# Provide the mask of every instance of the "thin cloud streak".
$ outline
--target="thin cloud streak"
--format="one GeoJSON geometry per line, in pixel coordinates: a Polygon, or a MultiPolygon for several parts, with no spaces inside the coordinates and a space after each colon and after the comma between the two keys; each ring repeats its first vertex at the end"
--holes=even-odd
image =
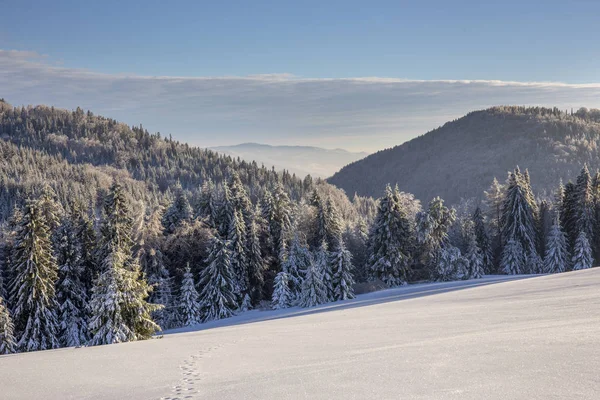
{"type": "Polygon", "coordinates": [[[504,104],[556,106],[565,109],[584,107],[600,108],[600,83],[578,84],[547,82],[520,82],[465,80],[433,80],[429,81],[374,77],[335,79],[327,78],[302,78],[287,74],[271,74],[247,76],[199,77],[142,76],[127,74],[108,74],[53,65],[47,57],[33,52],[0,49],[0,96],[13,104],[44,104],[71,109],[78,106],[132,124],[143,124],[147,129],[173,135],[177,139],[201,146],[227,145],[250,141],[277,144],[295,144],[345,148],[351,150],[373,151],[398,144],[473,110],[504,104]]]}

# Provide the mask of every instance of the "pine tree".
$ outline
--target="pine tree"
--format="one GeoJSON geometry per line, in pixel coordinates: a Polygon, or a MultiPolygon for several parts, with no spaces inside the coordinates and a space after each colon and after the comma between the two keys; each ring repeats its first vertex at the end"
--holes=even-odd
{"type": "Polygon", "coordinates": [[[502,258],[500,267],[504,273],[510,275],[514,275],[523,273],[525,266],[525,256],[520,242],[514,239],[510,239],[506,244],[502,254],[502,258]]]}
{"type": "Polygon", "coordinates": [[[93,285],[100,273],[99,266],[97,259],[98,252],[97,245],[98,239],[93,220],[84,212],[82,206],[76,204],[74,208],[72,218],[74,235],[78,239],[80,247],[81,265],[81,279],[85,289],[86,294],[86,298],[90,298],[93,285]]]}
{"type": "Polygon", "coordinates": [[[71,347],[82,346],[87,340],[87,330],[86,313],[87,301],[85,288],[81,280],[82,268],[81,247],[70,220],[66,219],[59,228],[57,258],[59,273],[59,279],[57,285],[57,298],[59,305],[59,320],[60,340],[64,346],[71,347]]]}
{"type": "Polygon", "coordinates": [[[245,241],[246,237],[246,229],[243,217],[241,211],[234,211],[234,215],[232,216],[227,239],[228,239],[231,261],[231,270],[235,280],[235,293],[240,305],[245,294],[248,293],[249,282],[248,269],[248,264],[246,256],[248,252],[247,250],[245,241]]]}
{"type": "Polygon", "coordinates": [[[494,268],[492,245],[487,232],[483,216],[480,207],[477,207],[473,215],[474,230],[477,245],[481,251],[482,260],[484,273],[491,273],[494,268]]]}
{"type": "Polygon", "coordinates": [[[0,297],[0,355],[4,355],[14,353],[17,351],[17,346],[16,341],[14,335],[14,326],[8,309],[5,305],[2,297],[0,297]]]}
{"type": "Polygon", "coordinates": [[[323,283],[322,271],[320,269],[315,263],[311,263],[308,269],[307,269],[305,278],[302,284],[302,290],[299,302],[299,307],[312,307],[327,302],[327,293],[325,285],[323,283]]]}
{"type": "Polygon", "coordinates": [[[436,265],[434,276],[437,281],[451,281],[457,279],[462,279],[468,277],[468,260],[465,259],[458,248],[449,244],[445,244],[438,250],[440,254],[437,258],[439,260],[436,265]]]}
{"type": "Polygon", "coordinates": [[[492,254],[493,254],[495,260],[499,260],[500,252],[503,244],[502,241],[502,225],[501,221],[503,201],[505,196],[504,189],[505,189],[498,181],[495,177],[488,191],[484,191],[485,199],[485,203],[487,207],[487,218],[489,222],[491,237],[492,254]]]}
{"type": "Polygon", "coordinates": [[[192,273],[188,264],[185,271],[182,282],[180,291],[179,306],[180,321],[183,326],[188,326],[197,324],[201,322],[200,306],[199,301],[199,295],[196,289],[192,273]]]}
{"type": "Polygon", "coordinates": [[[337,251],[332,253],[333,281],[333,298],[335,301],[353,299],[354,297],[354,291],[353,287],[354,281],[352,272],[353,268],[352,263],[352,256],[349,251],[345,247],[342,241],[337,251]]]}
{"type": "Polygon", "coordinates": [[[20,351],[30,351],[50,349],[59,347],[57,317],[55,313],[57,306],[54,286],[57,279],[57,264],[52,251],[50,233],[43,213],[37,201],[29,201],[26,206],[20,227],[17,234],[13,259],[16,273],[12,286],[13,309],[15,326],[20,338],[18,344],[20,351]]]}
{"type": "Polygon", "coordinates": [[[465,257],[467,261],[469,266],[467,275],[468,279],[478,279],[483,277],[484,273],[484,258],[483,253],[478,245],[477,236],[473,230],[469,235],[468,247],[467,248],[467,253],[465,257]]]}
{"type": "Polygon", "coordinates": [[[241,312],[245,312],[251,310],[253,307],[251,298],[249,294],[245,294],[241,305],[239,309],[241,312]]]}
{"type": "Polygon", "coordinates": [[[206,263],[208,265],[201,273],[199,284],[201,290],[199,300],[203,322],[218,319],[228,318],[233,315],[237,307],[235,292],[235,279],[232,274],[231,267],[231,255],[229,251],[229,244],[217,237],[213,239],[213,243],[211,251],[206,263]]]}
{"type": "Polygon", "coordinates": [[[210,178],[204,182],[202,186],[199,200],[198,209],[197,215],[205,220],[210,227],[215,228],[217,227],[216,222],[218,218],[219,207],[218,206],[218,202],[215,195],[216,189],[213,182],[210,178]]]}
{"type": "Polygon", "coordinates": [[[274,283],[274,288],[272,298],[272,309],[282,309],[291,307],[295,298],[290,288],[290,275],[283,270],[276,275],[274,283]]]}
{"type": "Polygon", "coordinates": [[[592,181],[586,164],[584,165],[579,176],[578,175],[576,186],[576,211],[577,225],[580,231],[583,231],[588,239],[593,238],[594,228],[594,201],[592,189],[592,181]]]}
{"type": "Polygon", "coordinates": [[[378,212],[369,239],[369,267],[372,277],[380,279],[389,286],[398,286],[406,283],[410,259],[410,241],[411,233],[410,224],[404,211],[399,205],[396,197],[388,184],[384,196],[379,200],[378,212]]]}
{"type": "Polygon", "coordinates": [[[300,295],[301,291],[302,281],[307,269],[311,262],[311,258],[308,249],[301,244],[298,234],[296,234],[293,239],[287,252],[288,254],[282,266],[282,270],[288,274],[289,286],[294,298],[297,299],[300,295]]]}
{"type": "Polygon", "coordinates": [[[454,209],[447,208],[441,198],[435,197],[429,204],[428,211],[417,213],[417,239],[420,247],[422,262],[428,269],[430,276],[434,279],[440,279],[440,276],[446,276],[445,271],[440,275],[439,264],[441,261],[440,257],[444,255],[449,259],[453,254],[448,248],[444,253],[443,248],[449,246],[448,232],[450,228],[456,220],[456,213],[454,209]]]}
{"type": "Polygon", "coordinates": [[[88,327],[93,336],[90,343],[96,345],[108,344],[134,340],[147,339],[160,328],[151,318],[152,313],[162,308],[160,305],[151,304],[146,301],[152,289],[141,275],[138,259],[133,256],[133,242],[131,238],[132,228],[132,220],[129,207],[120,184],[115,180],[104,202],[104,218],[101,229],[101,240],[99,248],[99,260],[101,260],[101,273],[95,282],[90,302],[91,316],[88,327]]]}
{"type": "Polygon", "coordinates": [[[555,217],[554,221],[547,239],[546,249],[544,263],[544,273],[558,273],[566,271],[568,264],[568,258],[566,236],[561,228],[558,213],[555,217]]]}
{"type": "Polygon", "coordinates": [[[247,252],[247,265],[249,288],[249,292],[252,303],[257,304],[262,298],[264,279],[263,275],[266,267],[263,258],[260,243],[259,232],[258,225],[256,221],[256,217],[251,219],[247,232],[246,248],[247,252]]]}
{"type": "Polygon", "coordinates": [[[170,207],[166,211],[163,216],[162,222],[165,235],[173,233],[178,226],[180,226],[182,222],[191,220],[192,215],[192,210],[188,200],[180,184],[177,185],[176,192],[176,196],[174,201],[170,207]]]}
{"type": "Polygon", "coordinates": [[[567,237],[567,244],[569,253],[573,254],[573,250],[579,233],[577,218],[578,220],[577,205],[577,192],[576,187],[572,182],[568,182],[565,186],[560,211],[561,225],[567,237]]]}
{"type": "Polygon", "coordinates": [[[593,263],[591,247],[586,234],[584,231],[581,231],[576,241],[572,258],[572,270],[578,270],[587,269],[592,267],[593,263]]]}

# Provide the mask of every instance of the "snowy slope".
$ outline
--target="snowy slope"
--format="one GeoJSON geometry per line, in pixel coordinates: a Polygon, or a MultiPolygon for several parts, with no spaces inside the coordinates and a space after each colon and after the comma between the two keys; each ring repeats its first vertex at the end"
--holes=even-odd
{"type": "Polygon", "coordinates": [[[490,277],[477,281],[417,285],[364,295],[352,301],[327,305],[314,309],[296,309],[267,312],[253,311],[228,320],[201,326],[202,330],[167,334],[161,339],[92,348],[68,349],[0,357],[0,398],[5,399],[363,399],[600,399],[600,277],[600,268],[557,275],[534,277],[490,277]]]}

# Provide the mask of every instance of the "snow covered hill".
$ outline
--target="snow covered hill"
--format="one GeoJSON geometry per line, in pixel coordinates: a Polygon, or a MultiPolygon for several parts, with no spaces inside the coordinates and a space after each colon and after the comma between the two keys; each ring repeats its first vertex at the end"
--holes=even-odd
{"type": "Polygon", "coordinates": [[[488,277],[482,280],[416,285],[363,295],[354,300],[308,309],[291,309],[279,311],[252,311],[230,319],[200,326],[195,330],[170,332],[160,339],[97,347],[48,351],[0,357],[1,399],[14,399],[326,399],[595,399],[600,398],[600,268],[562,274],[531,277],[488,277]]]}

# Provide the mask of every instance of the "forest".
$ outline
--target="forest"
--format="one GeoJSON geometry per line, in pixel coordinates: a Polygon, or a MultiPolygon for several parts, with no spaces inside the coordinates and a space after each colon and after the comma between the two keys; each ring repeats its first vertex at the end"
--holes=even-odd
{"type": "Polygon", "coordinates": [[[592,267],[600,255],[600,174],[591,175],[585,164],[573,182],[556,181],[554,193],[534,194],[529,173],[516,167],[501,184],[495,178],[482,196],[448,204],[436,196],[424,208],[414,196],[389,185],[382,187],[379,199],[354,195],[351,199],[341,190],[321,180],[299,177],[197,148],[78,109],[73,112],[46,107],[14,107],[0,101],[0,307],[0,354],[77,346],[99,345],[146,339],[163,330],[225,318],[252,309],[304,307],[351,299],[358,293],[417,282],[482,278],[486,274],[528,274],[555,273],[592,267]]]}

